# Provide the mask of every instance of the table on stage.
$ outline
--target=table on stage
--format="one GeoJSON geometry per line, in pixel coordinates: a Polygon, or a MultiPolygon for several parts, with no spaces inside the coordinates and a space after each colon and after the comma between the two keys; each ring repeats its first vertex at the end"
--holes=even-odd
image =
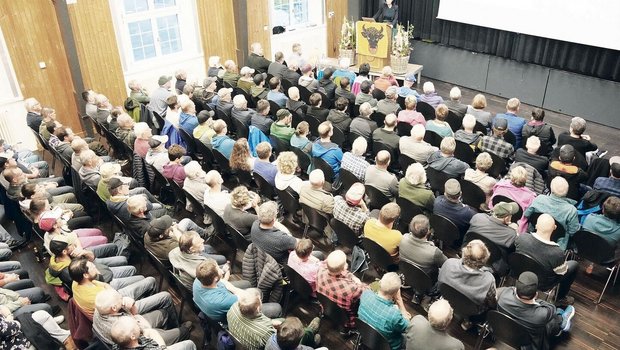
{"type": "MultiPolygon", "coordinates": [[[[404,80],[406,75],[412,74],[416,74],[417,76],[416,84],[419,86],[421,79],[421,74],[423,69],[423,65],[412,64],[408,64],[407,68],[407,72],[403,74],[394,74],[394,77],[398,80],[404,80]]],[[[319,64],[320,67],[329,67],[337,69],[339,68],[339,60],[336,58],[326,58],[321,60],[319,64]]],[[[371,69],[369,76],[372,78],[378,77],[381,75],[381,71],[371,69]]],[[[358,73],[358,65],[350,67],[350,70],[355,73],[358,73]]]]}

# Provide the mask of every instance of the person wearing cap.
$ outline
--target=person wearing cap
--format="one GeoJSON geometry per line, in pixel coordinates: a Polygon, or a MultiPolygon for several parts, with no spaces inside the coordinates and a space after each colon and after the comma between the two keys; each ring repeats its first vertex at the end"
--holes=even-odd
{"type": "Polygon", "coordinates": [[[351,105],[352,107],[355,103],[356,96],[350,91],[351,87],[350,87],[352,80],[351,80],[347,77],[341,77],[338,82],[338,86],[335,91],[335,94],[334,99],[337,99],[341,97],[346,98],[351,105]]]}
{"type": "Polygon", "coordinates": [[[251,44],[250,56],[249,54],[246,62],[247,66],[253,69],[260,74],[267,73],[268,70],[272,62],[265,58],[263,49],[261,43],[255,42],[251,44]]]}
{"type": "Polygon", "coordinates": [[[367,143],[366,139],[362,137],[357,137],[354,141],[350,152],[345,152],[342,159],[341,165],[341,169],[344,169],[352,173],[360,181],[364,182],[367,169],[371,166],[370,165],[364,156],[367,150],[367,143]]]}
{"type": "Polygon", "coordinates": [[[348,131],[351,122],[351,118],[347,111],[349,106],[349,102],[346,98],[342,97],[338,97],[335,102],[334,105],[335,108],[331,109],[327,117],[327,121],[331,122],[333,126],[341,130],[343,133],[348,131]]]}
{"type": "Polygon", "coordinates": [[[343,155],[342,149],[336,144],[331,141],[331,137],[333,134],[333,127],[330,121],[326,121],[321,123],[318,127],[319,138],[313,143],[312,152],[312,156],[322,158],[333,169],[334,175],[334,179],[330,179],[330,183],[339,176],[340,165],[343,155]]]}
{"type": "Polygon", "coordinates": [[[395,114],[391,113],[386,115],[384,119],[384,127],[374,130],[372,134],[372,142],[380,142],[394,150],[398,149],[400,141],[400,137],[395,130],[397,125],[397,118],[395,114]]]}
{"type": "Polygon", "coordinates": [[[571,321],[575,314],[575,308],[570,305],[563,309],[557,308],[552,304],[544,300],[536,299],[538,287],[538,279],[537,274],[527,271],[520,274],[515,284],[515,287],[510,287],[498,289],[498,300],[497,305],[498,311],[507,315],[514,319],[523,326],[528,332],[532,342],[533,347],[537,349],[548,349],[549,345],[548,341],[550,336],[559,336],[564,332],[568,332],[571,327],[571,321]]]}
{"type": "Polygon", "coordinates": [[[248,108],[248,102],[243,94],[237,94],[233,99],[233,107],[231,111],[231,117],[236,119],[244,125],[249,127],[251,119],[256,112],[248,108]]]}
{"type": "MultiPolygon", "coordinates": [[[[155,255],[159,260],[168,260],[168,255],[170,251],[179,246],[179,239],[184,232],[191,231],[196,232],[204,238],[208,238],[209,233],[187,217],[178,222],[174,221],[169,215],[164,215],[158,218],[155,218],[150,221],[144,236],[145,247],[155,255]]],[[[201,251],[206,257],[209,252],[216,251],[206,243],[201,251]]],[[[225,261],[217,260],[224,263],[225,261]]]]}
{"type": "Polygon", "coordinates": [[[232,88],[237,87],[237,83],[240,78],[239,70],[237,65],[234,61],[230,60],[226,60],[224,63],[225,72],[223,76],[222,75],[223,82],[228,83],[232,88]]]}
{"type": "Polygon", "coordinates": [[[620,157],[616,156],[609,159],[610,168],[609,177],[597,177],[593,185],[593,189],[601,191],[606,192],[615,196],[620,196],[620,157]]]}
{"type": "Polygon", "coordinates": [[[163,172],[163,166],[169,162],[168,152],[165,146],[168,141],[168,135],[153,135],[149,141],[150,148],[147,152],[145,159],[147,163],[154,166],[159,172],[163,172]]]}
{"type": "Polygon", "coordinates": [[[253,78],[253,84],[251,88],[250,89],[250,93],[254,99],[266,99],[267,97],[268,91],[265,87],[265,81],[266,77],[262,74],[256,74],[253,78]]]}
{"type": "Polygon", "coordinates": [[[412,96],[415,97],[417,101],[420,97],[420,94],[414,89],[412,88],[413,86],[416,82],[416,75],[413,73],[411,73],[406,75],[404,80],[403,82],[403,86],[398,89],[398,96],[401,97],[405,98],[409,96],[412,96]]]}
{"type": "Polygon", "coordinates": [[[208,77],[204,79],[202,87],[197,87],[193,94],[192,99],[195,103],[197,112],[200,113],[200,111],[207,109],[214,110],[219,98],[216,91],[217,87],[216,83],[217,79],[212,77],[208,77]]]}
{"type": "Polygon", "coordinates": [[[171,87],[171,83],[172,77],[164,75],[159,77],[158,82],[159,87],[152,92],[148,108],[152,111],[159,114],[161,116],[165,116],[168,105],[167,102],[168,97],[172,96],[174,94],[170,91],[171,87]]]}
{"type": "Polygon", "coordinates": [[[456,146],[456,140],[452,137],[444,137],[440,144],[439,150],[430,155],[427,160],[428,166],[438,171],[440,171],[452,177],[462,176],[466,170],[470,168],[468,164],[454,157],[454,154],[456,146]]]}
{"type": "Polygon", "coordinates": [[[445,182],[444,189],[444,194],[436,198],[433,207],[433,214],[442,215],[454,223],[459,230],[460,235],[458,236],[462,238],[469,228],[469,223],[471,219],[476,213],[476,211],[470,207],[464,204],[461,200],[461,187],[459,182],[455,179],[450,179],[445,182]]]}
{"type": "Polygon", "coordinates": [[[237,87],[249,94],[252,86],[254,83],[253,76],[256,70],[247,66],[245,66],[241,68],[240,73],[240,77],[237,83],[237,87]]]}
{"type": "Polygon", "coordinates": [[[304,115],[307,108],[307,104],[303,101],[300,100],[300,92],[298,86],[293,86],[288,89],[288,99],[285,106],[287,110],[288,109],[297,113],[301,116],[304,115]]]}
{"type": "Polygon", "coordinates": [[[376,107],[378,101],[371,95],[372,87],[372,81],[368,80],[364,80],[364,81],[360,83],[360,90],[356,97],[355,101],[355,105],[360,105],[367,102],[373,107],[376,107]]]}
{"type": "Polygon", "coordinates": [[[314,74],[311,66],[308,62],[299,68],[302,74],[298,81],[298,85],[305,87],[308,91],[313,92],[317,91],[319,89],[319,85],[318,81],[314,78],[314,74]]]}
{"type": "Polygon", "coordinates": [[[108,188],[108,181],[113,177],[120,179],[124,183],[128,184],[130,191],[138,187],[138,182],[134,178],[122,176],[121,165],[115,162],[108,162],[102,164],[99,168],[100,179],[96,187],[96,191],[99,196],[103,201],[107,201],[110,197],[110,194],[108,188]]]}
{"type": "Polygon", "coordinates": [[[334,197],[333,217],[352,229],[355,233],[359,234],[361,233],[361,229],[370,218],[370,213],[363,199],[365,194],[365,187],[362,183],[358,182],[350,187],[344,196],[341,195],[334,197]]]}
{"type": "Polygon", "coordinates": [[[189,230],[191,231],[184,231],[178,238],[178,247],[172,249],[168,255],[168,259],[175,270],[184,286],[191,290],[196,274],[196,269],[200,263],[207,259],[214,259],[218,265],[223,265],[227,263],[226,257],[218,254],[216,250],[212,247],[204,244],[205,240],[197,231],[189,230]]]}
{"type": "Polygon", "coordinates": [[[500,202],[493,207],[492,212],[490,216],[485,213],[479,213],[474,215],[470,221],[470,226],[463,240],[468,241],[468,233],[476,233],[486,238],[497,246],[500,250],[502,254],[502,258],[492,264],[493,270],[503,276],[508,272],[508,267],[507,260],[508,256],[514,249],[514,243],[517,236],[517,224],[511,222],[511,217],[520,210],[518,203],[510,202],[500,202]]]}
{"type": "Polygon", "coordinates": [[[287,109],[281,109],[276,112],[276,121],[270,125],[270,134],[278,138],[286,143],[290,143],[290,139],[295,132],[295,129],[291,127],[292,121],[292,115],[287,109]]]}
{"type": "Polygon", "coordinates": [[[448,301],[443,298],[432,303],[428,309],[428,320],[422,315],[416,315],[411,320],[411,326],[406,335],[407,340],[406,349],[411,350],[465,350],[464,344],[458,339],[450,335],[447,331],[453,318],[453,310],[448,301]]]}
{"type": "Polygon", "coordinates": [[[191,135],[196,127],[198,126],[198,121],[196,117],[196,110],[194,102],[190,99],[182,99],[181,104],[181,112],[179,116],[179,127],[185,130],[191,135]]]}
{"type": "Polygon", "coordinates": [[[365,237],[375,242],[386,250],[392,258],[394,263],[397,263],[399,259],[399,245],[402,239],[402,233],[395,229],[393,229],[394,224],[400,215],[401,210],[397,203],[388,203],[381,208],[378,219],[374,218],[371,218],[365,223],[363,231],[365,237]]]}
{"type": "Polygon", "coordinates": [[[335,96],[336,85],[332,79],[332,76],[334,71],[332,68],[328,67],[322,71],[322,78],[319,73],[319,86],[325,91],[325,95],[331,100],[333,100],[335,96]]]}
{"type": "Polygon", "coordinates": [[[487,136],[482,137],[478,146],[479,149],[484,152],[490,152],[504,159],[508,162],[512,160],[514,152],[514,148],[512,144],[504,140],[504,135],[506,134],[508,127],[508,123],[506,119],[500,117],[496,117],[493,122],[492,134],[487,136]]]}
{"type": "Polygon", "coordinates": [[[273,76],[269,81],[269,91],[267,95],[267,99],[276,103],[281,107],[285,107],[288,98],[281,90],[281,82],[280,78],[273,76]]]}
{"type": "Polygon", "coordinates": [[[413,126],[417,124],[422,124],[424,127],[426,124],[426,120],[422,114],[416,111],[417,100],[415,96],[411,95],[405,98],[404,103],[406,109],[398,112],[398,116],[397,121],[407,123],[413,126]]]}
{"type": "Polygon", "coordinates": [[[433,191],[426,187],[427,176],[423,166],[419,163],[412,163],[405,171],[405,176],[398,182],[398,197],[408,200],[428,214],[432,213],[435,199],[433,191]]]}
{"type": "Polygon", "coordinates": [[[116,177],[112,177],[108,182],[108,190],[111,196],[106,202],[106,205],[113,214],[126,221],[129,221],[130,215],[127,209],[127,200],[129,196],[140,195],[144,195],[147,200],[147,206],[151,213],[155,217],[159,217],[165,214],[167,209],[145,188],[141,187],[137,187],[131,190],[129,189],[129,185],[116,177]]]}
{"type": "Polygon", "coordinates": [[[230,117],[233,106],[231,92],[232,94],[232,88],[228,88],[222,87],[218,92],[218,101],[216,107],[217,110],[221,112],[230,117]]]}
{"type": "Polygon", "coordinates": [[[552,160],[549,165],[548,172],[548,178],[551,179],[558,176],[564,178],[569,184],[569,189],[567,197],[577,201],[581,199],[582,195],[581,184],[585,183],[588,179],[588,175],[587,172],[580,168],[576,159],[576,152],[574,147],[568,143],[559,147],[559,156],[557,160],[552,160]]]}
{"type": "Polygon", "coordinates": [[[364,184],[375,188],[384,194],[388,199],[393,200],[398,196],[398,188],[399,184],[396,176],[387,170],[391,160],[391,156],[389,152],[385,150],[380,150],[375,157],[375,164],[366,168],[364,179],[364,184]]]}
{"type": "Polygon", "coordinates": [[[525,119],[518,116],[517,114],[520,108],[520,100],[516,98],[512,98],[507,101],[505,113],[498,113],[493,119],[502,118],[506,119],[507,123],[507,128],[514,134],[516,141],[513,146],[517,149],[522,147],[522,129],[526,123],[525,119]]]}
{"type": "Polygon", "coordinates": [[[397,103],[398,91],[397,87],[392,86],[387,88],[385,92],[386,98],[383,99],[379,101],[378,100],[376,112],[382,113],[386,115],[393,114],[398,114],[401,109],[399,104],[397,103]]]}

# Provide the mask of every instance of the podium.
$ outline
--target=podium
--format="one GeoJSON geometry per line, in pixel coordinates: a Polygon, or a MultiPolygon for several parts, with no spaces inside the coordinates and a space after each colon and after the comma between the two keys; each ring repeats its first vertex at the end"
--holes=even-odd
{"type": "Polygon", "coordinates": [[[387,23],[383,23],[367,21],[358,21],[356,24],[356,44],[357,60],[358,64],[364,63],[368,63],[372,70],[380,70],[385,66],[390,65],[390,55],[392,40],[392,29],[387,23]]]}

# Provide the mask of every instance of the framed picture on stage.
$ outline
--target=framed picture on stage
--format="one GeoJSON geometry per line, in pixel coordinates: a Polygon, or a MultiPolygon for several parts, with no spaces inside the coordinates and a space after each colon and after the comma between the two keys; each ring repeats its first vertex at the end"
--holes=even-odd
{"type": "Polygon", "coordinates": [[[356,24],[356,39],[357,46],[356,50],[359,55],[361,55],[382,58],[387,58],[390,44],[391,34],[392,32],[390,27],[386,23],[382,23],[362,21],[358,21],[356,24]]]}

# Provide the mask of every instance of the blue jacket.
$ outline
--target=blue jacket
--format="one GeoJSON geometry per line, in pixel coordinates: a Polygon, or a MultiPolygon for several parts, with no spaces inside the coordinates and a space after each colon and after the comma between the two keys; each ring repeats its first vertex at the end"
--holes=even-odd
{"type": "Polygon", "coordinates": [[[512,113],[501,113],[496,115],[495,118],[505,118],[508,123],[508,128],[515,136],[516,140],[515,149],[518,149],[522,147],[522,132],[523,126],[527,123],[525,119],[518,116],[512,113]]]}
{"type": "Polygon", "coordinates": [[[256,127],[252,125],[249,128],[248,142],[250,150],[250,154],[251,153],[253,157],[257,157],[256,148],[257,145],[262,142],[270,142],[270,139],[261,130],[256,127]]]}
{"type": "Polygon", "coordinates": [[[312,151],[312,157],[320,157],[330,165],[334,172],[334,176],[338,176],[343,156],[342,150],[335,144],[331,142],[327,143],[323,143],[318,140],[313,144],[312,151]]]}
{"type": "Polygon", "coordinates": [[[212,138],[211,142],[213,149],[215,149],[224,155],[228,159],[230,159],[232,151],[235,141],[230,138],[229,136],[225,135],[221,136],[217,135],[212,138]]]}
{"type": "Polygon", "coordinates": [[[187,146],[183,139],[181,138],[180,134],[176,128],[167,120],[165,120],[165,124],[160,134],[163,135],[167,135],[168,137],[168,141],[166,144],[166,148],[170,147],[173,144],[177,144],[182,146],[187,149],[187,146]]]}
{"type": "Polygon", "coordinates": [[[193,131],[199,124],[196,116],[185,113],[180,113],[179,120],[179,127],[183,128],[185,130],[191,135],[193,134],[193,131]]]}

